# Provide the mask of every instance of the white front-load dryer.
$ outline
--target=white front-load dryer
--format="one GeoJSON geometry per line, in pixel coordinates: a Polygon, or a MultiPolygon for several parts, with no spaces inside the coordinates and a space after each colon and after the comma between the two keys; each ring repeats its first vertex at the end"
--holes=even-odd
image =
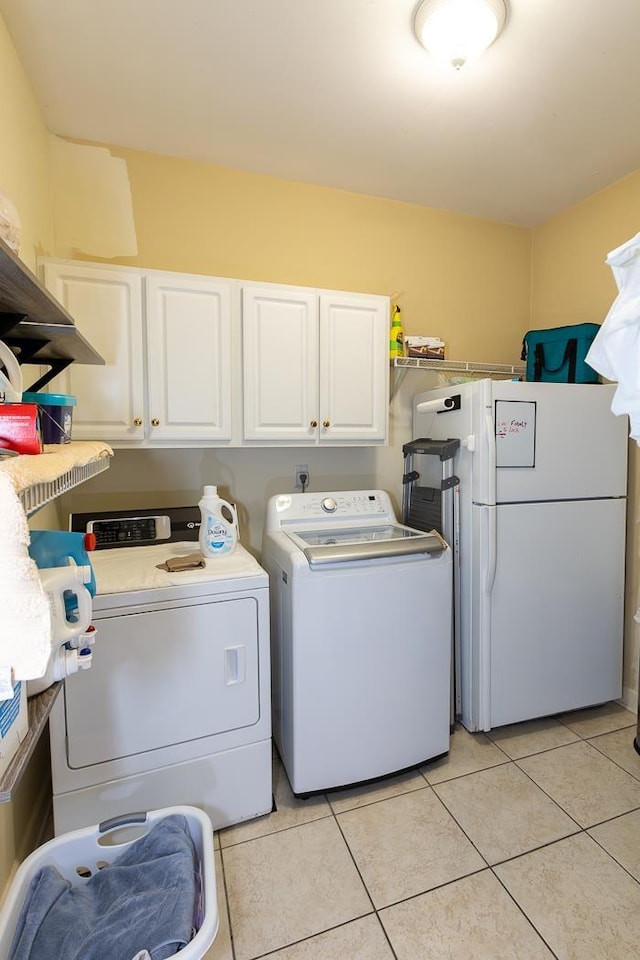
{"type": "MultiPolygon", "coordinates": [[[[269,619],[268,577],[254,558],[239,544],[230,556],[208,560],[204,568],[172,573],[158,568],[164,561],[198,552],[194,541],[163,542],[139,547],[140,538],[132,537],[128,546],[97,550],[92,556],[98,591],[94,601],[95,642],[91,669],[67,678],[50,717],[55,831],[59,834],[131,812],[185,804],[204,808],[216,829],[269,812],[272,808],[269,619]]],[[[121,517],[114,529],[128,529],[121,517]]]]}

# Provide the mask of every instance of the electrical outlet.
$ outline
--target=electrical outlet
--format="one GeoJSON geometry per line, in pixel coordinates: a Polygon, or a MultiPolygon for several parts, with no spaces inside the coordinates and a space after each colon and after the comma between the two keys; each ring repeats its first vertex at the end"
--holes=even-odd
{"type": "Polygon", "coordinates": [[[307,465],[297,465],[295,468],[295,487],[304,490],[309,486],[309,469],[307,465]],[[305,478],[303,484],[303,477],[305,478]]]}

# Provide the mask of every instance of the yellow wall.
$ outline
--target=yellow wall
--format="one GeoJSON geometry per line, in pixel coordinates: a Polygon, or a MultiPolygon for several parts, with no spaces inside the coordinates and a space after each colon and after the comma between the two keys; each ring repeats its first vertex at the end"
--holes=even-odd
{"type": "Polygon", "coordinates": [[[40,112],[3,21],[0,16],[0,188],[13,202],[18,211],[22,226],[21,258],[33,269],[36,255],[52,251],[52,227],[49,170],[49,135],[43,122],[40,112]]]}
{"type": "Polygon", "coordinates": [[[605,264],[607,253],[635,235],[640,227],[640,170],[548,221],[533,232],[532,265],[532,326],[554,326],[567,323],[602,322],[617,292],[612,272],[605,264]]]}
{"type": "MultiPolygon", "coordinates": [[[[21,258],[34,270],[37,254],[52,252],[52,227],[49,173],[49,136],[3,21],[0,16],[0,188],[13,202],[18,211],[22,226],[21,258]]],[[[0,897],[17,861],[29,853],[36,842],[42,826],[42,818],[51,794],[48,752],[45,739],[35,754],[20,788],[15,802],[0,804],[0,897]]]]}
{"type": "MultiPolygon", "coordinates": [[[[532,327],[543,327],[582,322],[602,323],[618,291],[612,273],[604,261],[609,252],[636,234],[640,226],[640,170],[548,221],[533,232],[532,261],[532,327]]],[[[627,523],[627,566],[624,671],[624,694],[626,703],[635,707],[638,693],[638,663],[640,655],[640,630],[633,617],[640,602],[640,566],[638,562],[640,543],[638,524],[640,517],[640,455],[636,443],[631,443],[629,453],[629,503],[627,523]]]]}
{"type": "MultiPolygon", "coordinates": [[[[447,340],[450,356],[511,361],[516,359],[529,314],[530,231],[413,205],[230,170],[204,164],[111,147],[111,154],[127,162],[139,255],[114,257],[115,262],[171,270],[393,295],[400,291],[407,333],[438,335],[447,340]]],[[[98,259],[88,248],[81,252],[57,249],[58,256],[78,255],[85,259],[98,259]]],[[[62,215],[77,221],[80,213],[68,207],[62,215]]],[[[113,200],[105,190],[105,205],[113,200]]],[[[56,222],[63,234],[64,224],[56,222]]]]}

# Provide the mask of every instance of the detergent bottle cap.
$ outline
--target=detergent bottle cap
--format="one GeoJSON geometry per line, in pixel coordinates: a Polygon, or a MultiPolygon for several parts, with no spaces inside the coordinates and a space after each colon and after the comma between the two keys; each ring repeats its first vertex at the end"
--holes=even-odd
{"type": "Polygon", "coordinates": [[[213,497],[217,496],[217,485],[204,485],[204,497],[214,496],[213,497]]]}

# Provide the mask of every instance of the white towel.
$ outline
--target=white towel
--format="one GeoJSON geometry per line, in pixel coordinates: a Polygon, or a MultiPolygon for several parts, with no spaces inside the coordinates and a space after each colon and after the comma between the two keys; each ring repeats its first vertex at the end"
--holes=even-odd
{"type": "Polygon", "coordinates": [[[619,292],[589,350],[586,357],[587,363],[604,377],[618,383],[611,407],[615,415],[628,414],[630,419],[630,435],[640,445],[640,233],[608,254],[606,263],[611,267],[619,292]]]}
{"type": "Polygon", "coordinates": [[[36,679],[45,675],[51,650],[51,617],[48,599],[43,589],[36,565],[28,554],[29,532],[25,514],[10,479],[0,471],[0,666],[10,667],[14,681],[36,679]]]}
{"type": "Polygon", "coordinates": [[[83,466],[93,460],[113,456],[113,451],[109,445],[99,441],[73,442],[67,444],[45,445],[41,456],[21,456],[5,460],[0,466],[0,471],[11,478],[15,490],[19,493],[31,486],[54,481],[73,468],[83,466]]]}

